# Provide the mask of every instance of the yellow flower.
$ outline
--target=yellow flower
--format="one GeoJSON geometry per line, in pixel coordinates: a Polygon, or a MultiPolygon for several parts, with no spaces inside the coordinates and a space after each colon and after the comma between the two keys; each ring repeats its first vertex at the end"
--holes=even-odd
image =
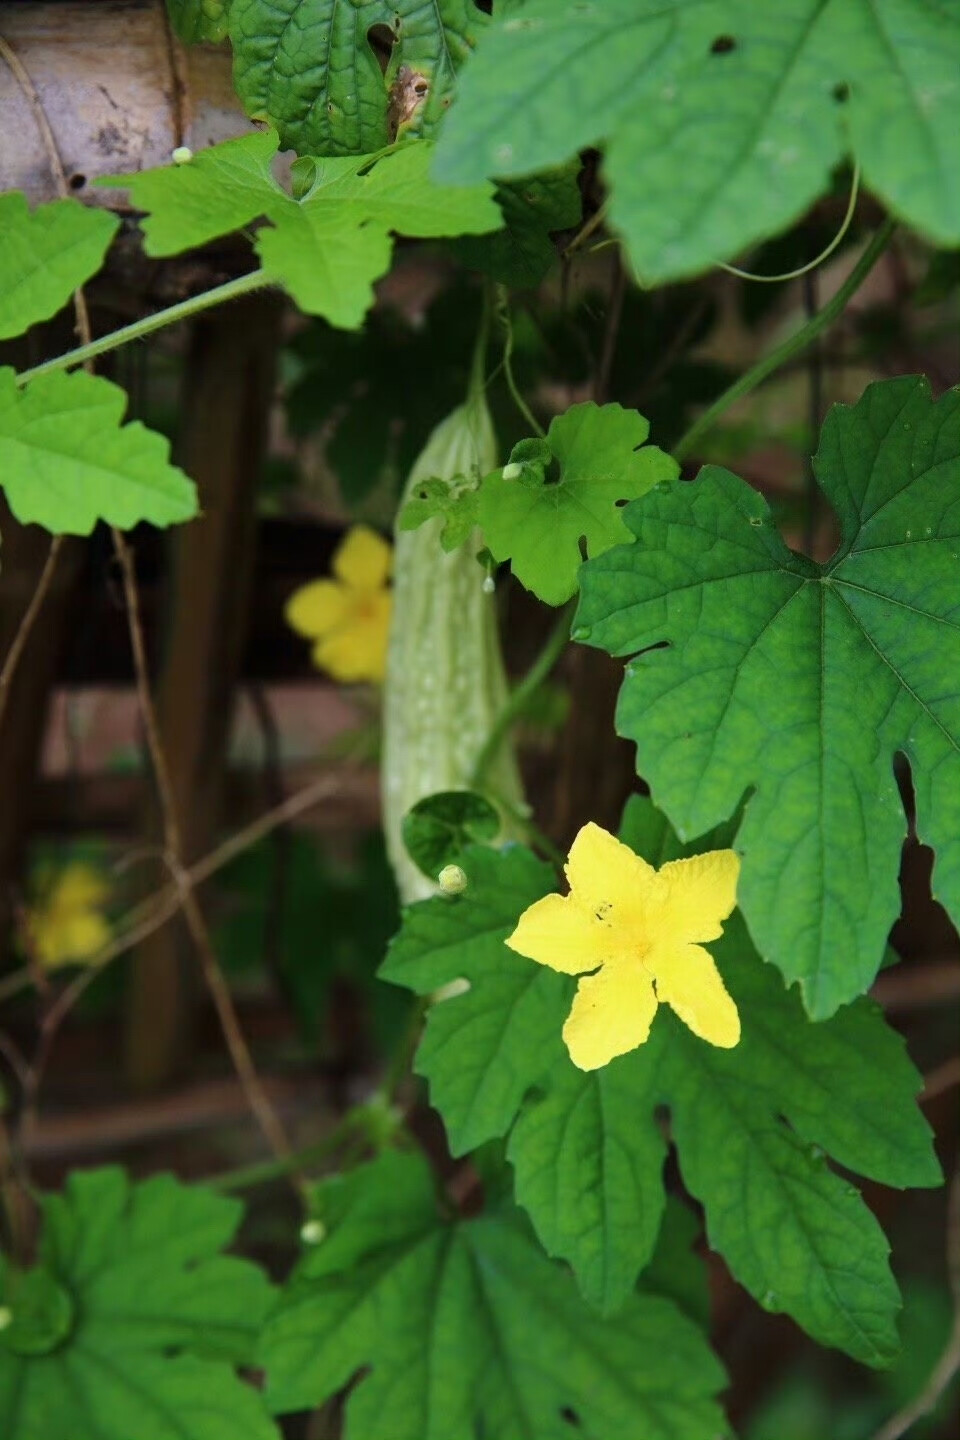
{"type": "Polygon", "coordinates": [[[293,630],[315,642],[312,653],[314,664],[342,682],[380,681],[384,678],[392,596],[387,584],[392,558],[391,546],[379,534],[361,524],[350,530],[333,556],[332,567],[335,579],[321,579],[308,584],[292,594],[285,608],[285,618],[293,630]]]}
{"type": "Polygon", "coordinates": [[[64,965],[88,962],[110,941],[111,927],[103,911],[110,895],[110,888],[102,874],[86,863],[74,862],[65,866],[48,891],[43,901],[27,915],[27,931],[33,956],[43,967],[53,969],[64,965]]]}
{"type": "Polygon", "coordinates": [[[602,828],[590,822],[576,836],[565,867],[571,894],[546,896],[525,910],[507,944],[518,953],[565,974],[583,975],[562,1034],[574,1064],[584,1070],[596,1069],[645,1042],[659,1002],[668,1004],[694,1033],[717,1047],[735,1047],[740,1037],[739,1015],[709,953],[698,943],[720,938],[723,920],[734,910],[740,859],[732,850],[715,851],[667,863],[657,870],[602,828]]]}

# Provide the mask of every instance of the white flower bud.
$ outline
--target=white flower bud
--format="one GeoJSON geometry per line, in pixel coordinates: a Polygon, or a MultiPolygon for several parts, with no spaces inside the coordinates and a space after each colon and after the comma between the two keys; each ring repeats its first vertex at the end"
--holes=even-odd
{"type": "Polygon", "coordinates": [[[326,1235],[326,1228],[321,1220],[315,1218],[307,1221],[302,1225],[300,1232],[300,1240],[306,1245],[315,1246],[321,1243],[326,1235]]]}
{"type": "Polygon", "coordinates": [[[520,463],[512,462],[504,466],[502,471],[503,479],[509,481],[515,480],[519,478],[523,471],[523,467],[520,463]]]}
{"type": "Polygon", "coordinates": [[[453,864],[449,864],[442,869],[438,877],[438,882],[442,891],[449,895],[456,895],[462,893],[468,885],[467,876],[460,866],[453,864]]]}
{"type": "Polygon", "coordinates": [[[487,575],[483,580],[481,588],[484,594],[493,594],[496,588],[494,579],[492,575],[487,575]]]}
{"type": "Polygon", "coordinates": [[[193,158],[193,150],[186,146],[178,146],[172,151],[171,160],[176,165],[182,165],[190,162],[193,158]]]}

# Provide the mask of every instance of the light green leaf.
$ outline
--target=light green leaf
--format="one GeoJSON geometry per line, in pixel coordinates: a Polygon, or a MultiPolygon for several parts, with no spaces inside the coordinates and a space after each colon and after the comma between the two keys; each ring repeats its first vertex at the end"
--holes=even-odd
{"type": "Polygon", "coordinates": [[[39,206],[31,212],[21,191],[0,194],[0,340],[17,336],[39,321],[49,319],[68,303],[74,291],[99,270],[120,220],[107,212],[86,207],[76,200],[66,199],[39,206]]]}
{"type": "Polygon", "coordinates": [[[196,152],[189,161],[137,172],[100,177],[94,183],[105,188],[126,188],[133,208],[146,214],[142,224],[145,252],[152,257],[164,257],[201,246],[245,226],[289,199],[272,174],[271,165],[279,146],[275,131],[255,132],[196,152]]]}
{"type": "Polygon", "coordinates": [[[303,162],[311,183],[296,200],[275,179],[270,168],[279,144],[273,130],[245,136],[198,153],[189,162],[126,176],[111,176],[98,183],[128,188],[133,206],[148,213],[143,223],[146,253],[162,257],[192,248],[265,217],[270,223],[258,229],[254,246],[264,264],[265,278],[281,283],[305,313],[319,315],[341,328],[357,328],[373,300],[373,283],[389,268],[392,251],[391,231],[424,238],[483,232],[503,224],[490,185],[439,188],[429,177],[432,144],[422,140],[381,155],[303,162]]]}
{"type": "Polygon", "coordinates": [[[849,152],[860,161],[865,182],[892,210],[943,245],[960,242],[960,128],[953,122],[960,102],[960,9],[954,0],[874,0],[781,0],[775,7],[744,0],[594,0],[528,0],[522,11],[492,28],[465,69],[437,156],[437,177],[464,182],[490,176],[520,176],[563,161],[587,145],[605,144],[612,224],[624,234],[637,273],[649,284],[696,273],[794,222],[829,185],[832,170],[849,152]]]}
{"type": "Polygon", "coordinates": [[[0,1431],[6,1440],[133,1440],[267,1440],[280,1440],[257,1391],[238,1380],[232,1366],[251,1363],[258,1330],[274,1298],[268,1281],[252,1263],[216,1253],[232,1239],[243,1211],[239,1203],[161,1175],[133,1185],[121,1169],[111,1168],[72,1174],[62,1195],[43,1198],[44,1221],[37,1268],[22,1274],[0,1261],[0,1297],[14,1318],[0,1334],[0,1431]]]}
{"type": "Polygon", "coordinates": [[[526,587],[552,606],[561,604],[576,592],[582,542],[591,557],[631,538],[618,507],[678,473],[677,462],[656,447],[645,445],[650,426],[642,416],[617,404],[598,405],[584,401],[552,420],[545,444],[559,468],[556,478],[545,474],[542,465],[526,464],[526,441],[513,451],[510,464],[484,478],[480,499],[480,519],[486,543],[497,560],[511,559],[512,570],[526,587]]]}
{"type": "Polygon", "coordinates": [[[278,128],[285,146],[304,154],[359,154],[375,151],[401,134],[430,134],[449,101],[456,71],[489,21],[471,0],[353,0],[231,0],[230,33],[234,51],[234,81],[240,97],[252,117],[268,120],[278,128]],[[393,35],[393,48],[385,75],[368,37],[375,26],[393,35]]]}
{"type": "MultiPolygon", "coordinates": [[[[665,1011],[659,1011],[648,1043],[597,1072],[575,1070],[559,1040],[572,996],[571,979],[523,959],[502,943],[520,915],[550,881],[535,875],[533,858],[518,848],[496,854],[473,850],[460,858],[471,884],[455,902],[434,899],[409,908],[382,974],[425,993],[462,975],[471,989],[432,1007],[417,1059],[456,1154],[506,1134],[518,1194],[548,1252],[570,1261],[585,1296],[608,1314],[623,1305],[655,1248],[663,1207],[661,1167],[665,1145],[654,1116],[661,1104],[669,1107],[684,1180],[706,1209],[708,1240],[764,1305],[790,1314],[819,1341],[840,1347],[869,1364],[883,1364],[895,1353],[897,1292],[888,1269],[886,1239],[854,1188],[826,1167],[824,1151],[849,1170],[892,1185],[934,1185],[940,1180],[929,1131],[913,1099],[921,1081],[874,1004],[863,999],[816,1027],[805,1016],[797,993],[785,991],[774,971],[761,963],[737,914],[711,949],[741,1015],[742,1039],[732,1051],[703,1043],[665,1011]]],[[[622,837],[654,864],[725,843],[717,834],[683,847],[648,800],[634,799],[626,813],[622,837]]]]}
{"type": "Polygon", "coordinates": [[[443,552],[450,553],[466,542],[479,524],[479,486],[474,476],[465,476],[451,480],[427,479],[417,484],[413,495],[406,503],[398,516],[398,528],[402,531],[415,530],[430,519],[439,518],[443,522],[438,536],[443,552]]]}
{"type": "Polygon", "coordinates": [[[180,40],[186,43],[217,42],[226,37],[230,0],[165,0],[174,30],[180,40]]]}
{"type": "Polygon", "coordinates": [[[351,1391],[346,1408],[345,1440],[478,1440],[481,1435],[513,1440],[567,1440],[573,1422],[588,1435],[668,1440],[720,1434],[725,1424],[712,1397],[724,1376],[699,1329],[669,1301],[654,1295],[634,1296],[615,1322],[604,1322],[584,1308],[569,1277],[550,1264],[509,1213],[452,1224],[440,1220],[429,1169],[420,1155],[387,1153],[373,1163],[320,1187],[318,1205],[327,1238],[302,1260],[265,1328],[260,1360],[268,1372],[268,1398],[277,1412],[310,1408],[343,1387],[362,1367],[370,1370],[351,1391]]]}
{"type": "Polygon", "coordinates": [[[13,370],[0,367],[0,481],[13,514],[22,523],[38,523],[54,534],[89,534],[99,520],[125,530],[144,520],[160,527],[191,519],[198,511],[195,486],[182,472],[168,463],[169,441],[137,422],[121,423],[128,396],[110,381],[81,372],[54,372],[39,376],[27,386],[18,388],[13,370]]]}
{"type": "Polygon", "coordinates": [[[815,465],[820,485],[839,513],[843,540],[833,559],[821,567],[787,550],[760,495],[727,471],[707,466],[695,483],[656,490],[625,512],[638,543],[608,552],[581,571],[582,599],[574,636],[618,654],[632,654],[618,709],[618,729],[637,744],[638,768],[681,835],[694,835],[732,814],[748,787],[754,790],[736,838],[744,857],[738,899],[760,953],[801,986],[810,1015],[822,1019],[869,986],[880,965],[888,932],[899,911],[898,867],[906,824],[893,770],[894,754],[904,752],[911,764],[920,837],[937,851],[933,893],[960,920],[960,667],[960,392],[932,402],[926,381],[910,377],[871,385],[855,407],[834,407],[826,421],[815,465]]]}

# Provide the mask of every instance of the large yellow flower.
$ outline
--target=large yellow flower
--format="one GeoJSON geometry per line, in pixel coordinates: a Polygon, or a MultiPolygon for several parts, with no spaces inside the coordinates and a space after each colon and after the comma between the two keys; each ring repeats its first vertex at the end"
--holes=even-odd
{"type": "Polygon", "coordinates": [[[103,910],[110,897],[110,888],[104,876],[90,865],[82,862],[71,862],[64,867],[38,905],[28,913],[26,924],[31,950],[35,958],[43,967],[51,969],[66,965],[89,962],[111,939],[111,926],[103,910]]]}
{"type": "Polygon", "coordinates": [[[389,543],[365,525],[357,525],[350,530],[333,556],[332,567],[335,579],[321,579],[308,584],[292,594],[284,610],[287,623],[298,633],[316,642],[311,653],[315,665],[344,683],[384,680],[392,596],[387,584],[393,555],[389,543]]]}
{"type": "Polygon", "coordinates": [[[740,1038],[739,1014],[702,942],[718,939],[734,906],[740,859],[732,850],[720,850],[666,863],[658,871],[609,833],[591,822],[576,835],[565,869],[571,894],[546,896],[526,909],[506,943],[518,953],[565,974],[583,975],[562,1034],[574,1064],[585,1071],[598,1068],[645,1042],[659,1002],[668,1004],[693,1032],[715,1046],[733,1047],[740,1038]]]}

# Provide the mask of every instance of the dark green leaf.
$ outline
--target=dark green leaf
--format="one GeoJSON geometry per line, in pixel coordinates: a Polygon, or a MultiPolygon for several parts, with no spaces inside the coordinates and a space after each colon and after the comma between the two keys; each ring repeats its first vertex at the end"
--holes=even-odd
{"type": "Polygon", "coordinates": [[[669,1301],[653,1295],[634,1296],[614,1322],[603,1322],[583,1306],[570,1279],[549,1263],[509,1214],[450,1224],[440,1220],[428,1166],[415,1154],[386,1153],[373,1163],[320,1187],[319,1213],[328,1233],[320,1245],[303,1259],[266,1327],[260,1359],[268,1371],[268,1397],[279,1412],[314,1406],[368,1368],[347,1401],[345,1440],[482,1440],[568,1440],[572,1424],[590,1436],[677,1440],[722,1433],[724,1419],[711,1398],[724,1378],[700,1331],[669,1301]]]}
{"type": "Polygon", "coordinates": [[[456,71],[489,19],[469,0],[350,0],[231,0],[230,35],[234,51],[234,81],[241,100],[254,118],[269,120],[280,132],[284,147],[315,155],[354,155],[376,151],[402,134],[431,134],[450,97],[456,71]],[[375,27],[393,43],[385,74],[370,39],[375,27]]]}
{"type": "Polygon", "coordinates": [[[226,37],[230,0],[166,0],[173,27],[179,39],[186,43],[217,42],[226,37]]]}
{"type": "Polygon", "coordinates": [[[950,392],[934,404],[924,380],[905,378],[872,385],[855,407],[836,406],[827,418],[815,464],[820,486],[839,514],[843,539],[835,556],[822,568],[787,550],[760,495],[729,472],[708,466],[696,482],[659,488],[624,513],[638,543],[610,551],[584,567],[575,636],[617,654],[632,654],[618,710],[618,729],[637,744],[638,767],[681,835],[694,835],[732,814],[748,786],[754,789],[736,838],[744,857],[739,900],[760,953],[801,985],[809,1013],[822,1019],[869,986],[882,959],[887,934],[900,909],[898,867],[906,824],[892,769],[898,750],[910,758],[920,836],[937,851],[933,892],[960,919],[960,589],[957,560],[960,543],[960,392],[950,392]]]}
{"type": "MultiPolygon", "coordinates": [[[[581,1072],[570,1064],[559,1035],[573,995],[571,979],[525,960],[502,943],[521,913],[551,885],[551,875],[516,847],[505,852],[471,851],[461,861],[471,881],[458,900],[427,901],[410,908],[383,970],[386,977],[425,993],[462,976],[470,989],[431,1008],[417,1064],[444,1119],[455,1154],[507,1133],[518,1193],[548,1251],[570,1261],[585,1294],[608,1312],[624,1302],[654,1250],[663,1206],[660,1170],[665,1144],[654,1117],[659,1105],[669,1106],[684,1179],[706,1210],[708,1240],[764,1305],[788,1312],[815,1337],[872,1364],[885,1363],[895,1353],[897,1294],[887,1263],[887,1241],[855,1189],[826,1168],[824,1150],[847,1169],[893,1185],[933,1185],[940,1179],[928,1129],[913,1100],[920,1080],[874,1004],[862,999],[821,1025],[811,1025],[796,993],[786,991],[772,968],[761,963],[737,914],[712,950],[740,1012],[744,1035],[732,1051],[703,1043],[669,1014],[658,1014],[649,1042],[598,1071],[581,1072]]],[[[624,836],[654,864],[725,843],[720,833],[683,847],[647,800],[633,800],[625,818],[624,836]]]]}
{"type": "Polygon", "coordinates": [[[465,850],[474,843],[494,842],[501,828],[500,816],[495,807],[482,795],[465,790],[436,793],[419,801],[405,816],[402,825],[402,837],[409,854],[427,878],[435,881],[444,866],[459,859],[465,850]]]}
{"type": "Polygon", "coordinates": [[[267,1278],[247,1261],[217,1254],[233,1237],[243,1211],[239,1203],[162,1175],[134,1185],[118,1167],[72,1174],[62,1195],[46,1196],[38,1267],[22,1276],[0,1259],[0,1302],[12,1312],[12,1320],[0,1334],[0,1431],[6,1440],[164,1440],[280,1440],[257,1392],[237,1379],[232,1367],[252,1361],[254,1344],[273,1297],[267,1278]]]}

